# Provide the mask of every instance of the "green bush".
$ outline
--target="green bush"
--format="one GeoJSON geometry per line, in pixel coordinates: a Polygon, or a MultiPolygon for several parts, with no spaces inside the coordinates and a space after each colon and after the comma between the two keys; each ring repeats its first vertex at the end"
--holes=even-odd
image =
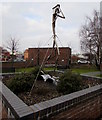
{"type": "MultiPolygon", "coordinates": [[[[39,67],[34,67],[36,68],[32,69],[30,73],[23,73],[18,75],[14,75],[16,76],[12,78],[7,84],[8,87],[16,94],[23,92],[26,92],[30,90],[38,73],[39,71],[39,67]]],[[[38,78],[42,73],[40,71],[38,78]]]]}
{"type": "Polygon", "coordinates": [[[68,94],[82,89],[82,80],[80,75],[79,74],[71,73],[73,72],[69,70],[67,71],[60,77],[59,82],[57,86],[58,93],[59,92],[64,94],[68,94]]]}
{"type": "Polygon", "coordinates": [[[22,74],[17,75],[11,79],[7,85],[11,90],[12,91],[16,94],[27,91],[29,91],[31,88],[35,78],[35,76],[31,74],[26,74],[22,73],[22,74]]]}
{"type": "Polygon", "coordinates": [[[34,75],[34,76],[38,76],[37,75],[39,71],[39,76],[38,77],[43,74],[40,72],[45,70],[43,70],[41,69],[40,71],[40,67],[38,66],[36,67],[33,69],[32,69],[30,73],[34,75]]]}

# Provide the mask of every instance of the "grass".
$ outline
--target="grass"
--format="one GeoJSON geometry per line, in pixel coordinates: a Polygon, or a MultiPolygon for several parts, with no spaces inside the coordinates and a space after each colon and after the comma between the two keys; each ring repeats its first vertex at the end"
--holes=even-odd
{"type": "Polygon", "coordinates": [[[24,68],[16,69],[15,72],[25,72],[29,73],[30,72],[34,69],[34,67],[30,67],[28,68],[24,68]]]}
{"type": "MultiPolygon", "coordinates": [[[[94,72],[99,71],[96,67],[92,66],[90,67],[86,67],[74,68],[70,69],[73,71],[71,72],[82,74],[83,73],[94,72]]],[[[16,72],[27,72],[27,73],[31,72],[34,68],[35,67],[30,67],[28,68],[24,68],[16,69],[16,72]]],[[[44,71],[54,71],[54,67],[46,67],[48,68],[44,68],[44,71]]]]}
{"type": "Polygon", "coordinates": [[[100,75],[97,75],[97,77],[101,77],[102,79],[102,74],[98,74],[100,75]]]}
{"type": "MultiPolygon", "coordinates": [[[[16,72],[25,72],[29,73],[36,67],[30,67],[28,68],[24,68],[16,69],[16,72]]],[[[49,68],[44,68],[45,71],[51,71],[49,70],[54,71],[54,67],[47,67],[49,68]]]]}
{"type": "Polygon", "coordinates": [[[73,67],[72,72],[81,74],[84,73],[93,72],[100,71],[95,68],[74,68],[73,67]]]}
{"type": "Polygon", "coordinates": [[[45,71],[54,71],[55,68],[53,67],[47,67],[49,68],[44,68],[45,71]]]}

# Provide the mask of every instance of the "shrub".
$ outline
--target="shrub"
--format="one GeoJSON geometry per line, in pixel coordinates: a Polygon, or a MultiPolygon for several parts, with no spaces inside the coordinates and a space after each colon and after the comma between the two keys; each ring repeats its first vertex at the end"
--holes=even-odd
{"type": "Polygon", "coordinates": [[[82,89],[82,80],[80,75],[78,74],[73,73],[69,70],[67,71],[59,78],[59,82],[57,86],[58,93],[59,92],[64,94],[68,94],[79,90],[82,89]]]}
{"type": "MultiPolygon", "coordinates": [[[[40,69],[41,68],[37,66],[36,68],[35,66],[35,68],[31,70],[31,74],[35,75],[33,76],[37,76],[37,75],[40,69]]],[[[42,68],[40,72],[38,77],[43,74],[41,71],[43,71],[42,68]]]]}
{"type": "Polygon", "coordinates": [[[17,75],[11,79],[7,85],[11,90],[12,91],[16,94],[27,91],[29,91],[31,88],[35,78],[35,76],[30,74],[26,74],[22,73],[22,74],[17,75]]]}

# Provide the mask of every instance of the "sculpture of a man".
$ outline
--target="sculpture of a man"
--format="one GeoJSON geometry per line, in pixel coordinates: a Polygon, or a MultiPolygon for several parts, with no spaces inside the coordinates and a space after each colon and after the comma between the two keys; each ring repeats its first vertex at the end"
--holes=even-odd
{"type": "Polygon", "coordinates": [[[60,8],[60,5],[58,3],[56,6],[52,8],[54,12],[52,18],[52,22],[53,34],[56,35],[55,32],[55,25],[57,17],[59,17],[65,19],[65,17],[60,8]],[[61,16],[60,14],[61,12],[61,16]]]}
{"type": "Polygon", "coordinates": [[[54,39],[53,44],[53,49],[55,45],[56,45],[58,53],[59,55],[59,51],[58,46],[56,40],[56,36],[55,29],[57,17],[59,17],[65,19],[65,17],[63,13],[60,8],[60,5],[58,3],[56,6],[52,8],[53,10],[52,20],[52,24],[53,36],[54,39]]]}

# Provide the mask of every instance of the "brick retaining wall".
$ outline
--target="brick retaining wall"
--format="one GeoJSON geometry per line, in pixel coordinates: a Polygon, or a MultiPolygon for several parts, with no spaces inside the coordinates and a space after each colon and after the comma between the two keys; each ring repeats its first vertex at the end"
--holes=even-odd
{"type": "Polygon", "coordinates": [[[29,106],[28,106],[20,99],[12,92],[0,81],[0,88],[3,88],[1,89],[0,90],[0,95],[2,95],[2,101],[3,105],[7,111],[8,115],[8,118],[18,119],[19,120],[19,119],[23,120],[27,119],[25,120],[33,120],[34,116],[33,118],[33,112],[29,106]]]}
{"type": "MultiPolygon", "coordinates": [[[[60,112],[68,110],[67,111],[67,118],[62,120],[67,120],[69,118],[73,120],[75,118],[82,119],[83,117],[83,119],[87,118],[89,119],[93,118],[95,119],[101,116],[102,114],[102,101],[101,103],[102,95],[102,86],[98,85],[99,86],[96,86],[77,92],[67,95],[62,96],[57,98],[55,98],[51,100],[39,103],[40,104],[35,104],[31,106],[30,106],[35,112],[35,120],[40,119],[44,119],[48,117],[48,120],[50,119],[52,120],[51,117],[53,118],[52,116],[57,116],[56,117],[56,120],[58,120],[61,118],[61,115],[59,119],[59,114],[58,113],[62,113],[60,112]],[[58,116],[55,115],[57,115],[58,114],[58,116]]],[[[52,119],[54,120],[55,120],[55,119],[52,119]]]]}
{"type": "Polygon", "coordinates": [[[79,120],[84,119],[95,119],[101,116],[102,116],[102,84],[79,91],[71,94],[65,95],[43,102],[29,106],[27,105],[21,100],[13,93],[0,81],[0,87],[2,87],[2,89],[0,89],[0,93],[2,94],[2,101],[5,107],[8,111],[10,111],[9,115],[12,115],[9,117],[13,117],[12,116],[16,119],[29,120],[27,119],[34,120],[38,120],[43,119],[45,120],[45,118],[49,120],[49,119],[54,120],[62,120],[61,117],[64,120],[68,120],[76,118],[79,120]]]}
{"type": "Polygon", "coordinates": [[[64,112],[61,113],[57,115],[52,117],[51,120],[77,120],[75,119],[82,120],[95,120],[95,119],[100,117],[101,114],[102,116],[102,107],[101,109],[102,105],[100,107],[101,98],[102,100],[102,94],[101,96],[95,97],[93,98],[80,103],[81,104],[78,104],[70,108],[64,112]]]}

